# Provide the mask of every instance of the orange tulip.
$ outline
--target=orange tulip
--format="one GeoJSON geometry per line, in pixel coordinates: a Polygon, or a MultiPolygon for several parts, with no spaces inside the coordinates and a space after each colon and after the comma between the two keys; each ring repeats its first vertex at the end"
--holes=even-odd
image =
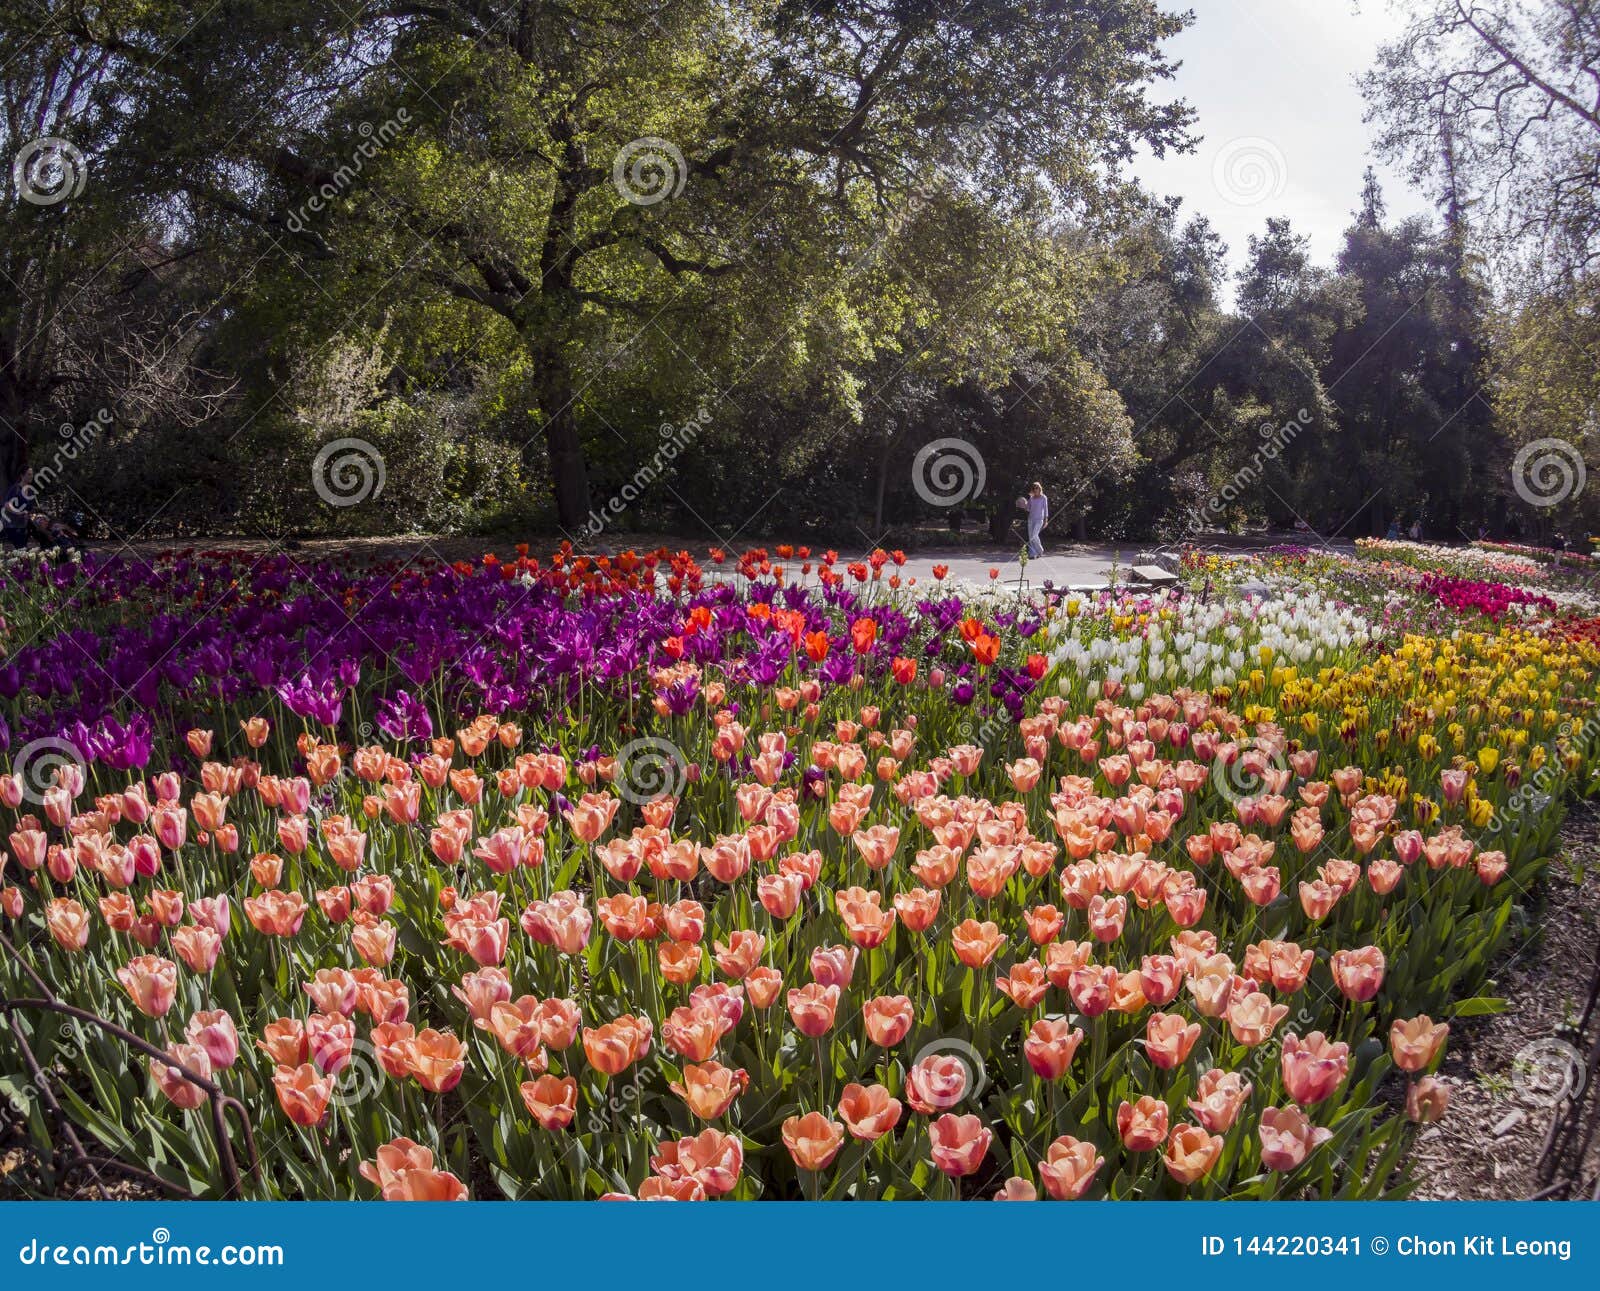
{"type": "Polygon", "coordinates": [[[336,1075],[348,1064],[352,1055],[356,1036],[353,1022],[339,1014],[317,1014],[310,1015],[305,1024],[305,1035],[311,1062],[318,1070],[330,1075],[336,1075]]]}
{"type": "Polygon", "coordinates": [[[431,1169],[434,1159],[431,1150],[404,1136],[378,1148],[375,1159],[361,1162],[358,1169],[362,1177],[379,1186],[380,1191],[407,1169],[431,1169]]]}
{"type": "Polygon", "coordinates": [[[844,1087],[838,1106],[838,1112],[853,1137],[865,1141],[874,1141],[893,1130],[901,1119],[903,1108],[901,1102],[891,1096],[887,1088],[878,1083],[867,1087],[852,1082],[844,1087]]]}
{"type": "Polygon", "coordinates": [[[270,1022],[262,1028],[261,1037],[257,1042],[257,1048],[268,1054],[275,1064],[282,1067],[294,1067],[305,1063],[309,1057],[309,1049],[303,1021],[293,1018],[283,1018],[270,1022]]]}
{"type": "Polygon", "coordinates": [[[896,894],[893,899],[894,909],[904,927],[914,932],[926,932],[938,916],[943,896],[940,891],[921,888],[914,888],[902,893],[896,894]]]}
{"type": "Polygon", "coordinates": [[[1116,1118],[1118,1132],[1129,1151],[1140,1152],[1156,1149],[1166,1141],[1168,1129],[1168,1108],[1165,1103],[1149,1095],[1143,1095],[1133,1104],[1125,1100],[1120,1104],[1116,1118]]]}
{"type": "Polygon", "coordinates": [[[597,1028],[583,1028],[582,1040],[586,1058],[595,1069],[608,1076],[618,1075],[648,1052],[653,1034],[649,1019],[626,1014],[597,1028]]]}
{"type": "Polygon", "coordinates": [[[823,985],[812,983],[802,987],[789,989],[787,996],[788,1011],[798,1030],[807,1037],[821,1037],[833,1027],[841,989],[838,985],[823,985]]]}
{"type": "Polygon", "coordinates": [[[385,1021],[374,1026],[369,1036],[373,1051],[385,1073],[392,1079],[403,1080],[410,1076],[410,1046],[416,1035],[416,1029],[412,1024],[402,1021],[385,1021]]]}
{"type": "Polygon", "coordinates": [[[1381,949],[1374,945],[1356,949],[1340,949],[1333,954],[1330,965],[1336,986],[1345,997],[1353,1002],[1362,1003],[1372,1000],[1381,988],[1385,973],[1385,958],[1381,949]]]}
{"type": "Polygon", "coordinates": [[[1290,1031],[1282,1040],[1281,1065],[1285,1088],[1296,1103],[1306,1107],[1330,1096],[1344,1079],[1348,1069],[1349,1045],[1343,1042],[1329,1042],[1322,1032],[1313,1032],[1303,1039],[1290,1031]]]}
{"type": "Polygon", "coordinates": [[[231,1017],[225,1010],[196,1010],[185,1026],[185,1037],[188,1042],[199,1046],[205,1051],[213,1071],[230,1068],[237,1061],[239,1041],[237,1031],[231,1017]]]}
{"type": "Polygon", "coordinates": [[[1184,1186],[1192,1184],[1209,1172],[1221,1155],[1224,1141],[1220,1135],[1213,1135],[1196,1126],[1181,1124],[1174,1128],[1167,1142],[1164,1158],[1164,1164],[1170,1176],[1184,1186]]]}
{"type": "Polygon", "coordinates": [[[171,961],[155,955],[141,955],[116,971],[117,979],[139,1010],[150,1017],[163,1017],[170,1009],[175,999],[177,982],[177,966],[171,961]]]}
{"type": "Polygon", "coordinates": [[[906,1100],[918,1114],[929,1115],[955,1107],[967,1096],[971,1082],[971,1074],[966,1060],[952,1053],[931,1053],[910,1067],[906,1072],[905,1087],[906,1100]]]}
{"type": "Polygon", "coordinates": [[[1072,971],[1089,965],[1094,949],[1093,944],[1071,941],[1048,944],[1045,949],[1046,974],[1051,984],[1060,989],[1069,989],[1072,971]]]}
{"type": "Polygon", "coordinates": [[[1310,1152],[1334,1136],[1332,1130],[1313,1126],[1299,1107],[1267,1108],[1261,1114],[1258,1129],[1261,1146],[1261,1162],[1267,1169],[1284,1172],[1297,1168],[1310,1152]]]}
{"type": "Polygon", "coordinates": [[[996,986],[1020,1008],[1026,1010],[1032,1009],[1043,1000],[1049,985],[1044,966],[1038,960],[1028,959],[1013,965],[1008,975],[996,978],[996,986]]]}
{"type": "Polygon", "coordinates": [[[868,1038],[874,1044],[884,1048],[891,1048],[900,1043],[908,1033],[914,1019],[913,1006],[908,996],[878,996],[865,1002],[862,1008],[863,1019],[868,1038]]]}
{"type": "Polygon", "coordinates": [[[679,1201],[703,1201],[707,1199],[706,1189],[695,1178],[670,1179],[657,1175],[646,1179],[640,1184],[637,1197],[631,1197],[626,1194],[605,1194],[600,1200],[679,1201]]]}
{"type": "Polygon", "coordinates": [[[537,1056],[543,1044],[543,1029],[539,1015],[541,1002],[536,996],[526,995],[514,1001],[498,1001],[490,1006],[487,1017],[475,1019],[475,1026],[492,1034],[505,1052],[512,1056],[526,1060],[537,1056]]]}
{"type": "Polygon", "coordinates": [[[762,966],[754,969],[747,975],[743,982],[752,1006],[763,1010],[771,1007],[782,989],[783,981],[781,974],[774,968],[762,966]]]}
{"type": "Polygon", "coordinates": [[[813,1172],[825,1169],[837,1156],[844,1139],[843,1127],[837,1122],[829,1120],[823,1113],[813,1111],[801,1116],[792,1116],[785,1119],[781,1131],[783,1141],[798,1167],[813,1172]]]}
{"type": "Polygon", "coordinates": [[[46,923],[53,939],[64,950],[71,952],[82,950],[87,944],[90,931],[90,924],[87,912],[79,902],[70,898],[58,897],[52,899],[46,908],[46,923]]]}
{"type": "Polygon", "coordinates": [[[448,1092],[458,1084],[465,1070],[465,1046],[452,1032],[426,1028],[416,1034],[407,1047],[406,1054],[409,1073],[424,1089],[434,1093],[448,1092]]]}
{"type": "Polygon", "coordinates": [[[521,1083],[520,1091],[525,1107],[543,1129],[552,1131],[566,1128],[574,1119],[577,1103],[577,1081],[572,1077],[559,1077],[552,1075],[541,1075],[535,1080],[521,1083]]]}
{"type": "Polygon", "coordinates": [[[1043,945],[1053,941],[1064,925],[1064,916],[1055,906],[1046,904],[1034,907],[1027,911],[1025,916],[1029,937],[1037,945],[1043,945]]]}
{"type": "Polygon", "coordinates": [[[389,1201],[456,1201],[468,1199],[467,1188],[452,1173],[433,1169],[433,1152],[407,1138],[399,1138],[379,1148],[375,1160],[360,1162],[359,1171],[363,1177],[378,1185],[383,1199],[389,1201]]]}
{"type": "Polygon", "coordinates": [[[1439,1121],[1444,1115],[1449,1103],[1449,1090],[1443,1083],[1431,1076],[1425,1076],[1407,1086],[1406,1116],[1414,1122],[1425,1124],[1439,1121]]]}
{"type": "Polygon", "coordinates": [[[212,1065],[207,1051],[199,1045],[190,1043],[173,1044],[167,1051],[172,1063],[157,1059],[150,1059],[150,1069],[153,1080],[164,1097],[176,1106],[190,1111],[202,1105],[208,1096],[205,1090],[185,1077],[180,1067],[202,1078],[211,1078],[212,1065]]]}
{"type": "Polygon", "coordinates": [[[971,1175],[979,1169],[991,1145],[993,1134],[974,1114],[958,1115],[947,1113],[938,1118],[929,1129],[933,1163],[939,1169],[953,1178],[971,1175]]]}
{"type": "Polygon", "coordinates": [[[1067,1018],[1037,1020],[1029,1030],[1023,1045],[1025,1057],[1033,1071],[1043,1079],[1049,1081],[1060,1080],[1065,1076],[1084,1037],[1083,1029],[1071,1027],[1067,1018]]]}
{"type": "Polygon", "coordinates": [[[297,1067],[279,1066],[274,1073],[273,1082],[280,1105],[286,1116],[296,1124],[307,1127],[319,1125],[325,1116],[333,1088],[333,1077],[320,1073],[311,1063],[304,1063],[297,1067]]]}
{"type": "Polygon", "coordinates": [[[247,917],[258,932],[268,936],[293,937],[299,932],[307,907],[306,899],[298,892],[291,893],[273,889],[253,897],[246,897],[243,902],[247,917]]]}
{"type": "Polygon", "coordinates": [[[1094,1144],[1063,1135],[1052,1142],[1045,1158],[1039,1162],[1040,1176],[1049,1195],[1056,1200],[1079,1200],[1092,1184],[1098,1171],[1104,1163],[1103,1157],[1097,1156],[1094,1144]]]}
{"type": "Polygon", "coordinates": [[[718,969],[726,976],[736,981],[742,980],[758,965],[765,946],[765,939],[758,933],[746,930],[735,930],[730,933],[726,943],[720,940],[714,942],[714,956],[718,969]]]}
{"type": "Polygon", "coordinates": [[[1435,1024],[1426,1014],[1414,1018],[1394,1021],[1390,1031],[1390,1044],[1396,1065],[1410,1073],[1422,1072],[1433,1063],[1442,1049],[1450,1028],[1446,1023],[1435,1024]]]}
{"type": "Polygon", "coordinates": [[[698,942],[668,941],[658,946],[657,953],[659,971],[664,980],[679,985],[692,981],[698,976],[703,958],[702,946],[698,942]]]}
{"type": "Polygon", "coordinates": [[[1147,1019],[1146,1050],[1152,1063],[1159,1068],[1171,1069],[1183,1064],[1200,1035],[1199,1023],[1190,1023],[1181,1015],[1156,1012],[1147,1019]]]}
{"type": "Polygon", "coordinates": [[[1188,1105],[1204,1128],[1214,1133],[1224,1133],[1231,1128],[1251,1091],[1252,1087],[1240,1073],[1212,1069],[1203,1074],[1196,1087],[1196,1098],[1189,1100],[1188,1105]]]}
{"type": "Polygon", "coordinates": [[[1259,1045],[1269,1038],[1276,1026],[1290,1011],[1286,1004],[1274,1004],[1264,993],[1252,992],[1241,995],[1236,990],[1227,1007],[1227,1019],[1234,1038],[1239,1042],[1248,1046],[1259,1045]]]}
{"type": "Polygon", "coordinates": [[[1005,938],[994,922],[968,918],[952,930],[952,941],[958,958],[967,968],[976,969],[986,966],[1005,942],[1005,938]]]}
{"type": "Polygon", "coordinates": [[[487,1022],[495,1005],[510,1000],[512,990],[509,978],[503,969],[496,966],[489,966],[462,975],[459,986],[452,987],[452,993],[467,1006],[474,1023],[480,1025],[487,1022]]]}
{"type": "Polygon", "coordinates": [[[1277,990],[1285,994],[1297,993],[1304,985],[1315,954],[1309,949],[1303,950],[1295,943],[1269,940],[1247,947],[1243,973],[1256,983],[1270,984],[1277,990]]]}
{"type": "Polygon", "coordinates": [[[569,826],[580,841],[593,844],[610,826],[620,804],[620,800],[607,794],[585,793],[580,800],[564,813],[569,826]]]}
{"type": "Polygon", "coordinates": [[[732,1069],[713,1061],[702,1064],[688,1063],[683,1068],[683,1081],[670,1083],[669,1089],[685,1102],[692,1114],[703,1120],[713,1120],[725,1114],[737,1098],[749,1085],[749,1074],[743,1069],[732,1069]]]}
{"type": "Polygon", "coordinates": [[[670,1182],[690,1180],[696,1183],[710,1196],[722,1195],[736,1188],[743,1163],[743,1148],[739,1137],[708,1128],[697,1135],[662,1144],[651,1161],[651,1168],[670,1182]]]}

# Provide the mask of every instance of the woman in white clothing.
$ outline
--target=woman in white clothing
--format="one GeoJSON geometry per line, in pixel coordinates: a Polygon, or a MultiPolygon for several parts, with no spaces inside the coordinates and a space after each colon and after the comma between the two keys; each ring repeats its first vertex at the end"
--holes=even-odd
{"type": "Polygon", "coordinates": [[[1042,558],[1043,550],[1041,537],[1043,528],[1048,521],[1049,511],[1048,502],[1041,483],[1036,481],[1032,484],[1027,498],[1020,501],[1020,505],[1027,511],[1027,532],[1028,544],[1027,548],[1030,559],[1042,558]]]}

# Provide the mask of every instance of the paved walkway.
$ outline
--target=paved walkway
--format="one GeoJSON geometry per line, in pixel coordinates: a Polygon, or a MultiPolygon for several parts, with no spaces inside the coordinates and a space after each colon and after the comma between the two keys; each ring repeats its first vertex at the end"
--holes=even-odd
{"type": "MultiPolygon", "coordinates": [[[[489,550],[507,559],[515,556],[513,540],[491,538],[398,536],[385,538],[312,539],[284,544],[260,537],[143,541],[128,545],[106,542],[89,543],[91,549],[148,559],[158,550],[180,548],[223,548],[263,553],[284,547],[297,559],[406,560],[420,554],[446,560],[476,560],[489,550]]],[[[1057,586],[1104,581],[1114,560],[1123,570],[1140,562],[1139,555],[1152,551],[1158,544],[1132,542],[1112,545],[1064,544],[1048,549],[1044,557],[1027,563],[1028,584],[1036,588],[1048,580],[1057,586]]],[[[918,577],[919,583],[930,580],[934,564],[949,565],[951,579],[980,584],[990,582],[989,570],[999,569],[999,582],[1016,584],[1020,570],[1015,546],[923,546],[909,556],[902,575],[918,577]]],[[[705,564],[710,541],[681,535],[625,534],[597,544],[594,551],[648,550],[660,546],[688,549],[705,564]]],[[[1288,536],[1251,542],[1207,537],[1206,544],[1247,550],[1277,541],[1295,541],[1288,536]]],[[[531,553],[544,558],[560,540],[543,536],[529,539],[531,553]]],[[[865,558],[868,548],[840,544],[840,563],[865,558]]],[[[740,539],[739,548],[761,546],[770,551],[787,538],[740,539]]],[[[1350,543],[1331,543],[1334,549],[1351,550],[1350,543]]],[[[812,543],[813,551],[822,551],[826,543],[812,543]]]]}
{"type": "MultiPolygon", "coordinates": [[[[1046,553],[1042,558],[1028,561],[1025,578],[1034,587],[1048,581],[1058,586],[1105,581],[1114,560],[1125,570],[1135,562],[1143,548],[1137,546],[1113,547],[1076,546],[1064,551],[1046,553]]],[[[969,547],[942,551],[920,551],[909,557],[902,573],[915,576],[921,581],[931,578],[933,565],[949,565],[951,579],[977,583],[990,582],[990,569],[999,569],[1001,582],[1015,584],[1021,572],[1016,550],[975,550],[969,547]]]]}

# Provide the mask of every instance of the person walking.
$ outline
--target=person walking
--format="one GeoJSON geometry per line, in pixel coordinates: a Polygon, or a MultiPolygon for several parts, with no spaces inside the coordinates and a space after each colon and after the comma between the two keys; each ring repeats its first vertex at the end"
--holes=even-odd
{"type": "Polygon", "coordinates": [[[1031,486],[1027,497],[1019,500],[1019,506],[1027,512],[1027,550],[1030,559],[1037,559],[1043,556],[1042,531],[1049,518],[1048,502],[1041,483],[1036,481],[1031,486]]]}

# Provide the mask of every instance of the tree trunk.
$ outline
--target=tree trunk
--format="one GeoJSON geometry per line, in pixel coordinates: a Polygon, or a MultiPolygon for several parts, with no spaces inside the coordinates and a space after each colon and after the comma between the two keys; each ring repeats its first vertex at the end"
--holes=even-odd
{"type": "Polygon", "coordinates": [[[874,535],[882,535],[884,531],[884,509],[889,468],[893,449],[897,434],[890,426],[886,426],[879,455],[872,529],[874,535]]]}
{"type": "MultiPolygon", "coordinates": [[[[533,350],[538,373],[535,388],[538,411],[542,414],[544,438],[559,525],[574,536],[589,525],[591,512],[591,499],[577,416],[576,400],[570,368],[558,346],[538,346],[533,350]]],[[[531,442],[524,450],[525,461],[532,446],[531,442]]]]}

